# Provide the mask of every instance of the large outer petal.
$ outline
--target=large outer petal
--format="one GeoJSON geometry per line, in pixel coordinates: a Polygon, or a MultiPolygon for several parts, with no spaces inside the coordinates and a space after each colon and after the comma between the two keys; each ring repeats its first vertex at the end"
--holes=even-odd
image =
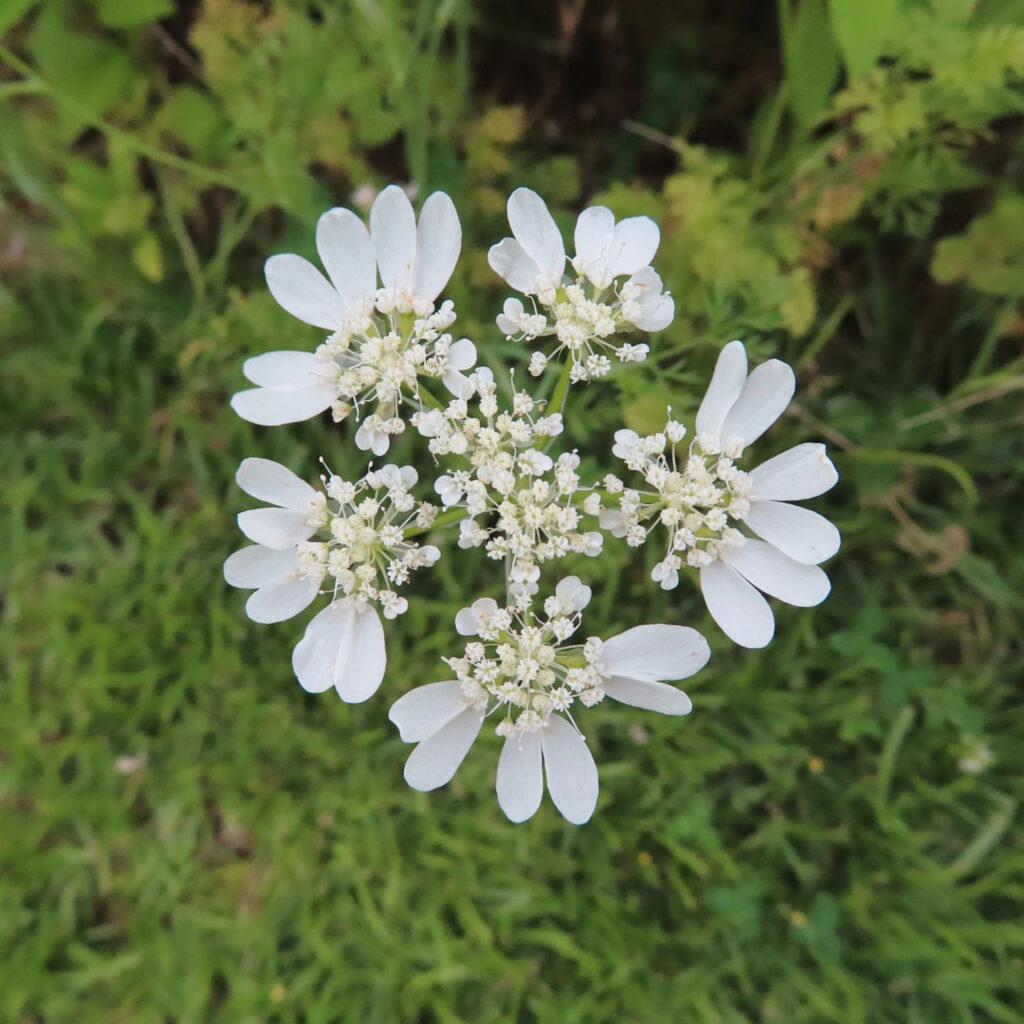
{"type": "Polygon", "coordinates": [[[238,527],[249,540],[275,550],[289,549],[308,539],[315,532],[307,524],[304,514],[294,510],[274,507],[243,511],[237,517],[238,527]]]}
{"type": "Polygon", "coordinates": [[[826,452],[826,445],[819,443],[804,443],[789,449],[759,465],[750,472],[751,492],[758,498],[788,501],[801,500],[815,497],[831,489],[838,480],[838,475],[826,452]]]}
{"type": "Polygon", "coordinates": [[[607,640],[603,646],[603,657],[608,674],[644,681],[688,678],[705,665],[710,657],[710,648],[705,638],[693,628],[664,624],[651,624],[634,627],[607,640]]]}
{"type": "Polygon", "coordinates": [[[382,282],[385,288],[394,288],[401,292],[407,292],[411,289],[413,270],[416,258],[417,236],[415,216],[411,203],[403,190],[395,185],[389,185],[377,197],[370,214],[370,231],[382,282]]]}
{"type": "Polygon", "coordinates": [[[223,571],[226,582],[231,586],[246,589],[255,589],[272,585],[282,581],[297,571],[298,567],[297,551],[293,548],[282,550],[271,549],[261,545],[250,545],[232,553],[225,562],[223,571]]]}
{"type": "Polygon", "coordinates": [[[732,341],[721,350],[709,387],[696,416],[696,435],[718,436],[727,415],[741,393],[747,378],[747,360],[745,348],[741,341],[732,341]]]}
{"type": "Polygon", "coordinates": [[[839,550],[841,539],[838,529],[824,517],[813,511],[799,506],[777,501],[754,500],[744,519],[749,528],[764,540],[798,562],[808,564],[817,564],[831,557],[839,550]]]}
{"type": "Polygon", "coordinates": [[[518,242],[512,238],[506,238],[491,247],[488,253],[488,261],[491,268],[515,290],[527,294],[537,278],[540,268],[518,242]]]}
{"type": "Polygon", "coordinates": [[[810,607],[821,603],[829,594],[831,587],[826,573],[816,566],[799,563],[764,541],[748,539],[741,547],[727,549],[721,556],[727,563],[758,589],[787,603],[802,607],[810,607]]]}
{"type": "Polygon", "coordinates": [[[520,187],[513,192],[508,201],[507,208],[509,223],[516,239],[541,270],[546,281],[556,286],[560,283],[565,268],[565,251],[561,234],[543,199],[530,189],[520,187]]]}
{"type": "Polygon", "coordinates": [[[568,721],[559,715],[552,715],[547,725],[540,731],[548,790],[557,809],[570,823],[579,825],[589,821],[595,808],[599,791],[599,782],[597,768],[592,755],[584,739],[568,721]]]}
{"type": "Polygon", "coordinates": [[[428,197],[422,208],[418,228],[413,287],[413,293],[418,297],[433,301],[446,285],[457,264],[461,248],[462,231],[456,208],[450,197],[445,192],[435,192],[428,197]]]}
{"type": "Polygon", "coordinates": [[[315,489],[281,464],[268,459],[249,457],[241,463],[235,477],[237,485],[248,494],[260,500],[293,510],[304,510],[317,493],[315,489]]]}
{"type": "Polygon", "coordinates": [[[615,226],[613,237],[608,253],[608,264],[610,276],[615,277],[632,274],[651,263],[660,243],[660,228],[650,217],[638,216],[624,219],[615,226]]]}
{"type": "Polygon", "coordinates": [[[248,380],[260,387],[305,389],[321,384],[324,365],[314,353],[301,351],[273,351],[247,359],[243,364],[243,373],[248,380]]]}
{"type": "Polygon", "coordinates": [[[449,782],[466,756],[480,730],[484,715],[483,711],[469,708],[457,715],[437,732],[420,743],[410,755],[404,768],[404,778],[411,788],[421,791],[428,791],[439,788],[449,782]]]}
{"type": "Polygon", "coordinates": [[[405,742],[419,742],[434,734],[464,709],[461,699],[461,684],[457,681],[442,681],[414,688],[398,699],[389,710],[389,719],[398,728],[401,739],[405,742]]]}
{"type": "Polygon", "coordinates": [[[541,733],[537,731],[506,738],[499,760],[496,779],[496,789],[499,805],[510,821],[517,823],[525,821],[534,815],[540,804],[543,792],[541,733]]]}
{"type": "Polygon", "coordinates": [[[346,307],[339,294],[313,265],[298,255],[283,254],[271,257],[265,263],[265,277],[272,295],[282,308],[305,323],[332,331],[336,330],[345,319],[346,307]]]}
{"type": "Polygon", "coordinates": [[[604,681],[601,686],[607,696],[617,701],[628,705],[669,715],[687,715],[692,709],[692,704],[688,696],[682,691],[667,683],[616,677],[604,681]]]}
{"type": "Polygon", "coordinates": [[[334,685],[341,699],[349,703],[361,703],[373,695],[379,687],[387,665],[383,630],[376,610],[371,607],[359,612],[339,604],[328,607],[311,621],[303,638],[293,652],[293,667],[300,684],[309,692],[322,692],[334,685]]]}
{"type": "Polygon", "coordinates": [[[319,256],[344,304],[348,317],[363,311],[368,298],[376,292],[377,276],[374,248],[366,225],[352,210],[336,207],[323,214],[317,223],[316,242],[319,256]]]}
{"type": "Polygon", "coordinates": [[[319,593],[319,582],[296,578],[258,589],[250,596],[246,604],[246,613],[251,620],[261,623],[273,623],[287,620],[295,616],[309,606],[319,593]]]}
{"type": "Polygon", "coordinates": [[[795,390],[795,376],[790,366],[778,360],[770,360],[757,367],[748,377],[741,393],[727,415],[721,429],[721,436],[724,441],[741,438],[745,446],[753,443],[779,418],[789,403],[795,390]]]}
{"type": "Polygon", "coordinates": [[[736,643],[747,648],[762,648],[770,642],[774,633],[774,616],[765,598],[733,568],[717,560],[700,570],[700,582],[703,595],[709,611],[723,632],[736,643]]]}
{"type": "MultiPolygon", "coordinates": [[[[608,279],[607,270],[607,253],[612,242],[615,226],[614,216],[611,210],[602,206],[595,206],[583,210],[578,217],[574,235],[575,254],[581,266],[587,270],[593,269],[596,273],[608,279]]],[[[600,280],[598,285],[603,286],[606,280],[600,280]]]]}
{"type": "Polygon", "coordinates": [[[231,408],[245,421],[263,426],[276,426],[305,421],[320,414],[332,406],[335,395],[335,389],[321,386],[304,389],[255,388],[236,393],[230,400],[231,408]]]}

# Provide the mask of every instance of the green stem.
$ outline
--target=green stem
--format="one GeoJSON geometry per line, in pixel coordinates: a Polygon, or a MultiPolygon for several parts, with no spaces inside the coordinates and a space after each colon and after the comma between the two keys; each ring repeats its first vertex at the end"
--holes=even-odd
{"type": "Polygon", "coordinates": [[[425,388],[421,386],[417,390],[416,396],[421,408],[430,408],[440,410],[444,409],[444,405],[425,388]]]}
{"type": "Polygon", "coordinates": [[[567,353],[567,357],[561,373],[547,407],[546,414],[550,415],[563,412],[564,407],[571,381],[571,373],[573,362],[571,355],[567,353]]]}
{"type": "Polygon", "coordinates": [[[418,527],[404,532],[407,539],[423,535],[430,532],[435,529],[443,528],[458,522],[468,517],[468,513],[466,509],[460,508],[455,508],[446,512],[440,513],[429,527],[418,527]]]}

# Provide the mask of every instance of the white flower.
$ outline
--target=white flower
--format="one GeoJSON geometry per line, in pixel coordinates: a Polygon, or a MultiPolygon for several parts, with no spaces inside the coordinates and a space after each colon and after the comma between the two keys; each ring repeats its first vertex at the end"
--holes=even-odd
{"type": "Polygon", "coordinates": [[[612,211],[605,207],[598,206],[585,209],[578,217],[574,237],[576,256],[571,262],[577,273],[589,279],[599,291],[608,288],[616,277],[633,275],[644,268],[649,268],[660,242],[660,231],[656,223],[648,217],[642,216],[628,218],[616,224],[612,211]]]}
{"type": "MultiPolygon", "coordinates": [[[[623,285],[620,291],[620,314],[623,320],[640,330],[651,333],[667,328],[674,318],[674,302],[669,293],[664,292],[662,279],[651,267],[644,267],[632,275],[623,285]]],[[[635,346],[629,353],[629,361],[640,362],[646,355],[647,346],[635,346]]]]}
{"type": "Polygon", "coordinates": [[[418,226],[410,199],[400,187],[392,185],[384,189],[377,198],[370,213],[370,232],[383,286],[377,300],[378,309],[385,314],[394,311],[424,316],[432,310],[434,301],[450,278],[457,262],[461,247],[461,228],[454,204],[446,193],[436,191],[423,203],[418,226]]]}
{"type": "Polygon", "coordinates": [[[297,255],[276,255],[267,261],[265,271],[270,291],[281,306],[300,320],[331,332],[315,352],[273,352],[247,360],[243,369],[247,378],[258,387],[233,395],[232,406],[242,418],[266,426],[302,421],[329,409],[338,423],[352,414],[363,421],[356,437],[357,446],[381,456],[389,449],[391,437],[405,429],[400,409],[407,399],[419,404],[419,378],[439,379],[455,396],[469,397],[473,383],[463,373],[476,363],[476,348],[467,338],[454,342],[448,330],[456,319],[452,304],[446,301],[435,311],[434,302],[454,268],[461,247],[461,229],[453,203],[445,193],[433,193],[424,204],[418,228],[409,198],[398,186],[389,186],[379,194],[370,213],[370,230],[351,210],[333,209],[322,215],[317,227],[317,248],[330,282],[310,263],[297,255]],[[377,288],[377,267],[384,287],[377,288]]]}
{"type": "Polygon", "coordinates": [[[745,349],[737,340],[724,348],[697,417],[697,434],[686,455],[678,459],[675,439],[683,436],[680,424],[670,419],[664,432],[644,438],[631,431],[618,431],[613,452],[644,477],[650,491],[624,491],[617,509],[601,509],[600,524],[638,547],[648,538],[648,524],[661,523],[668,533],[666,557],[656,565],[651,577],[665,589],[675,588],[682,567],[699,570],[702,594],[713,618],[732,641],[749,648],[765,647],[774,634],[774,615],[761,592],[802,608],[822,602],[830,591],[829,579],[817,564],[834,555],[842,542],[838,531],[824,516],[790,503],[817,496],[830,489],[839,478],[822,444],[803,443],[746,472],[737,464],[748,445],[762,435],[783,412],[794,392],[793,370],[776,359],[761,365],[748,376],[745,349]]]}
{"type": "Polygon", "coordinates": [[[981,774],[991,765],[994,759],[991,747],[983,741],[973,736],[965,736],[962,743],[960,756],[958,760],[958,766],[961,772],[974,775],[981,774]]]}
{"type": "Polygon", "coordinates": [[[530,189],[520,187],[509,198],[507,206],[508,220],[515,238],[506,238],[489,249],[488,259],[492,269],[516,290],[528,295],[535,295],[545,305],[551,305],[562,282],[566,260],[562,236],[543,199],[530,189]]]}
{"type": "Polygon", "coordinates": [[[555,807],[570,823],[583,824],[591,817],[598,797],[598,770],[584,738],[568,716],[574,702],[588,708],[607,696],[619,702],[672,715],[688,714],[692,704],[683,692],[663,681],[687,678],[707,663],[710,653],[707,643],[694,629],[662,624],[636,627],[603,642],[593,637],[582,645],[565,647],[564,642],[578,627],[591,592],[575,576],[564,579],[545,605],[547,620],[538,619],[528,605],[501,610],[493,600],[483,599],[458,614],[457,631],[482,638],[467,644],[465,657],[448,659],[458,678],[413,689],[394,704],[389,714],[404,741],[418,744],[406,762],[405,777],[411,787],[427,792],[449,782],[472,745],[488,712],[504,708],[507,715],[495,730],[505,739],[497,770],[497,795],[502,810],[515,823],[531,818],[541,804],[544,774],[555,807]]]}
{"type": "MultiPolygon", "coordinates": [[[[631,217],[616,224],[610,209],[595,206],[581,212],[575,230],[576,255],[571,263],[576,279],[565,277],[566,255],[561,234],[543,199],[527,188],[518,188],[508,200],[508,220],[514,234],[492,247],[488,256],[491,267],[515,289],[534,298],[544,311],[528,314],[520,299],[508,298],[496,324],[509,339],[530,341],[551,335],[558,341],[553,352],[566,354],[571,362],[571,382],[582,382],[603,377],[611,368],[609,353],[625,364],[645,360],[649,346],[614,342],[614,336],[621,330],[657,331],[669,325],[674,315],[674,303],[649,263],[658,248],[660,233],[656,224],[647,217],[631,217]]],[[[530,374],[540,375],[546,362],[533,356],[530,363],[530,374]]]]}
{"type": "Polygon", "coordinates": [[[375,606],[379,606],[388,619],[404,613],[408,601],[396,592],[418,568],[435,564],[441,552],[433,545],[421,546],[406,538],[406,528],[430,519],[430,506],[415,501],[409,492],[418,479],[414,467],[389,465],[371,471],[354,484],[332,475],[327,482],[327,494],[315,490],[284,467],[266,459],[246,459],[235,477],[242,490],[275,506],[242,512],[238,518],[240,528],[255,545],[233,553],[224,564],[225,579],[233,586],[256,589],[245,607],[251,619],[260,622],[281,622],[308,607],[328,580],[333,604],[311,621],[292,661],[301,686],[315,693],[334,686],[346,702],[365,701],[380,685],[386,663],[383,632],[375,606]]]}

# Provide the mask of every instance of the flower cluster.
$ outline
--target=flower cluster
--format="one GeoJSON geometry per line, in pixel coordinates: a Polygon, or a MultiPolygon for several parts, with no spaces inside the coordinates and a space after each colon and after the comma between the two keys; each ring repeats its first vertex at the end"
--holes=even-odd
{"type": "Polygon", "coordinates": [[[724,632],[739,645],[754,648],[766,646],[774,632],[774,616],[759,590],[794,605],[811,606],[825,600],[831,585],[818,564],[836,553],[840,545],[839,531],[823,516],[789,502],[817,496],[831,488],[839,478],[822,444],[801,444],[746,472],[740,465],[748,446],[765,432],[787,407],[796,386],[791,368],[773,359],[748,374],[745,349],[739,341],[724,348],[696,421],[697,433],[681,458],[678,449],[686,434],[684,425],[670,419],[662,432],[642,438],[629,429],[616,432],[613,454],[642,476],[648,489],[625,488],[616,477],[606,478],[606,488],[615,494],[614,505],[600,510],[601,525],[638,548],[658,525],[666,529],[666,556],[653,568],[652,579],[668,591],[677,587],[681,568],[697,569],[708,609],[724,632]]]}
{"type": "Polygon", "coordinates": [[[331,594],[332,605],[312,622],[297,651],[296,673],[302,686],[317,693],[334,685],[345,699],[370,697],[382,680],[385,661],[383,631],[373,606],[379,607],[385,618],[392,619],[408,609],[407,599],[396,592],[417,568],[433,565],[441,555],[438,547],[418,544],[406,534],[428,529],[436,517],[437,507],[414,499],[409,490],[418,482],[415,468],[386,465],[353,483],[333,474],[323,479],[327,493],[317,490],[274,461],[252,458],[243,461],[235,480],[245,492],[272,505],[240,513],[239,528],[254,544],[233,553],[224,564],[227,583],[254,591],[245,606],[249,617],[258,622],[280,622],[302,612],[322,591],[331,594]],[[339,641],[334,660],[343,655],[344,665],[305,664],[299,650],[307,650],[322,634],[326,642],[339,641]]]}
{"type": "Polygon", "coordinates": [[[507,338],[533,344],[528,373],[543,376],[549,361],[561,361],[558,379],[545,400],[515,387],[504,405],[490,367],[477,365],[477,346],[453,334],[454,305],[438,299],[460,255],[461,230],[452,200],[436,192],[423,205],[418,224],[407,195],[393,185],[379,194],[366,225],[351,210],[331,209],[319,222],[315,241],[329,280],[298,255],[273,256],[265,268],[270,291],[284,310],[329,333],[313,352],[270,352],[246,361],[243,372],[256,387],[233,396],[232,405],[245,418],[262,426],[291,423],[330,411],[335,422],[355,421],[354,446],[379,457],[411,425],[438,471],[432,483],[441,507],[413,497],[418,475],[412,466],[372,466],[354,482],[327,471],[317,489],[273,461],[246,458],[236,475],[239,487],[268,506],[240,513],[238,526],[253,544],[231,555],[223,567],[228,584],[254,591],[245,605],[251,619],[267,623],[287,620],[324,598],[292,655],[294,673],[307,692],[331,689],[350,704],[368,699],[380,686],[387,664],[383,622],[405,613],[412,574],[437,562],[445,536],[502,564],[505,604],[484,596],[457,613],[454,629],[467,640],[461,653],[443,658],[454,678],[410,688],[389,712],[403,740],[415,744],[404,769],[409,786],[427,792],[450,781],[490,716],[503,743],[496,774],[497,802],[512,822],[535,814],[546,785],[556,809],[571,823],[588,821],[598,801],[598,769],[577,720],[604,699],[669,715],[688,715],[691,700],[672,683],[696,673],[711,656],[706,640],[692,628],[665,624],[638,625],[605,640],[582,629],[591,589],[575,576],[545,580],[548,563],[572,556],[599,557],[609,536],[638,549],[654,538],[660,554],[651,576],[665,590],[675,590],[685,570],[694,570],[711,616],[735,643],[760,648],[774,635],[774,617],[763,593],[797,605],[817,605],[830,590],[820,564],[839,548],[839,533],[826,519],[794,503],[821,494],[837,481],[822,444],[801,444],[755,467],[745,463],[748,448],[785,411],[795,387],[792,369],[773,359],[749,373],[742,343],[725,346],[691,432],[668,411],[664,430],[647,436],[618,430],[611,452],[635,478],[584,479],[576,449],[554,450],[565,430],[564,405],[571,386],[605,377],[614,364],[642,363],[650,346],[637,335],[667,328],[675,308],[652,264],[660,239],[657,224],[642,216],[616,222],[610,210],[594,206],[578,216],[572,260],[544,200],[526,188],[515,191],[507,204],[512,235],[490,249],[490,264],[524,298],[508,298],[496,324],[507,338]]]}
{"type": "Polygon", "coordinates": [[[314,352],[273,352],[247,360],[242,371],[258,387],[234,395],[231,406],[245,419],[261,425],[277,425],[304,420],[330,409],[336,423],[353,415],[361,422],[355,436],[356,446],[382,457],[389,449],[391,438],[405,430],[404,408],[410,401],[418,409],[420,378],[440,380],[453,395],[469,395],[472,386],[463,372],[476,365],[476,348],[469,339],[454,340],[449,330],[457,318],[450,300],[435,310],[434,302],[453,271],[461,246],[461,229],[453,203],[445,193],[435,193],[426,200],[418,226],[410,201],[396,185],[382,190],[370,213],[370,229],[350,210],[334,209],[321,216],[316,233],[317,250],[330,278],[330,284],[313,265],[296,255],[277,255],[266,262],[266,279],[277,302],[298,319],[331,332],[314,352]]]}
{"type": "MultiPolygon", "coordinates": [[[[508,213],[513,235],[490,248],[489,265],[511,286],[532,300],[531,312],[519,298],[508,298],[496,323],[508,339],[531,342],[539,338],[554,337],[553,356],[569,360],[570,380],[575,383],[601,378],[611,370],[613,357],[621,363],[643,362],[650,347],[618,338],[623,331],[653,332],[666,328],[674,316],[674,303],[650,264],[661,240],[658,226],[648,217],[631,217],[616,224],[612,212],[604,207],[590,207],[579,216],[575,232],[576,256],[569,262],[576,278],[566,276],[567,257],[560,232],[542,199],[529,189],[519,188],[509,198],[508,213]]],[[[536,376],[542,374],[551,356],[537,349],[530,358],[529,371],[536,376]]]]}
{"type": "Polygon", "coordinates": [[[389,715],[405,741],[419,744],[406,762],[405,778],[413,788],[430,791],[450,781],[490,713],[504,713],[494,731],[506,741],[499,760],[496,785],[499,804],[512,821],[524,821],[535,813],[543,796],[542,763],[553,802],[568,821],[581,824],[591,817],[598,795],[597,769],[584,737],[575,726],[570,711],[576,702],[588,708],[608,697],[619,702],[672,715],[688,714],[692,707],[687,695],[662,681],[687,678],[709,660],[710,650],[702,635],[687,627],[664,625],[638,626],[603,642],[595,636],[573,646],[565,643],[579,628],[592,592],[575,577],[566,577],[544,603],[542,619],[535,611],[530,597],[522,591],[512,607],[500,608],[492,599],[481,599],[458,613],[455,626],[460,634],[480,638],[468,643],[463,657],[446,659],[457,678],[413,689],[394,704],[389,715]]]}

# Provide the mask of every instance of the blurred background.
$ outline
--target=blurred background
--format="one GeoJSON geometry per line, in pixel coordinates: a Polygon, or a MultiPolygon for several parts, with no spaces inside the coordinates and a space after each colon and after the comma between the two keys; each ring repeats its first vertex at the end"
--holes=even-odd
{"type": "MultiPolygon", "coordinates": [[[[1024,3],[1019,0],[492,0],[313,0],[3,0],[0,4],[0,445],[3,603],[0,726],[0,1020],[17,1024],[219,1022],[555,1022],[1018,1023],[1024,1006],[1024,846],[1021,842],[1024,401],[1024,3]],[[390,628],[389,672],[378,698],[357,708],[300,691],[288,660],[304,622],[256,627],[221,578],[222,559],[239,544],[234,468],[248,454],[272,457],[311,477],[322,454],[340,471],[362,472],[351,437],[325,421],[266,431],[239,421],[226,404],[248,355],[320,340],[274,305],[262,281],[262,260],[279,250],[311,254],[315,217],[333,204],[364,208],[388,181],[451,192],[465,225],[464,258],[447,294],[494,367],[523,360],[492,325],[506,291],[486,265],[486,247],[505,234],[504,197],[522,183],[544,194],[566,229],[588,202],[658,219],[665,239],[657,259],[679,313],[644,366],[572,394],[570,432],[592,470],[608,468],[611,431],[659,427],[666,404],[691,417],[722,343],[743,337],[756,360],[779,355],[799,370],[798,400],[757,451],[764,456],[804,440],[827,440],[842,482],[815,505],[844,531],[829,601],[809,611],[778,605],[778,637],[763,653],[738,650],[713,626],[694,587],[656,591],[644,555],[615,544],[601,561],[570,566],[597,588],[588,629],[606,635],[645,620],[693,624],[712,639],[712,664],[687,685],[696,711],[681,721],[619,706],[587,713],[603,790],[589,826],[569,827],[549,805],[519,828],[506,823],[492,792],[499,740],[485,732],[451,787],[427,797],[402,782],[405,755],[385,709],[407,687],[443,678],[455,611],[498,583],[481,553],[455,551],[422,579],[408,615],[390,628]]],[[[407,438],[396,457],[421,458],[407,438]]]]}

